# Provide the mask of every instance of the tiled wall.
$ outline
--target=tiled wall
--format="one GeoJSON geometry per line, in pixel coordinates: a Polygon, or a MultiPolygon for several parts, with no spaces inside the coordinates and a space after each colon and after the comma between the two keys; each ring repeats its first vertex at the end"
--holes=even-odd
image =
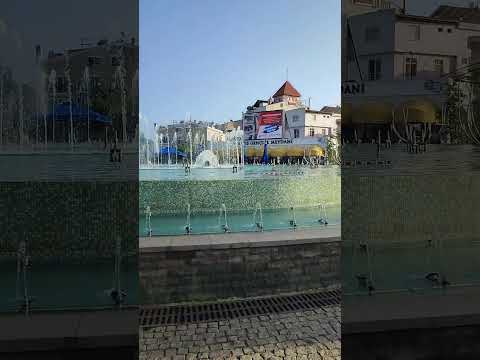
{"type": "Polygon", "coordinates": [[[14,256],[18,248],[18,242],[22,239],[27,239],[29,255],[47,257],[111,257],[115,246],[116,235],[121,237],[124,251],[134,254],[138,247],[138,218],[137,205],[138,183],[116,182],[79,182],[75,183],[61,182],[56,183],[40,182],[23,183],[19,182],[0,183],[0,212],[2,216],[2,228],[0,232],[0,247],[2,256],[14,256]]]}
{"type": "Polygon", "coordinates": [[[255,209],[256,203],[261,203],[263,208],[287,208],[291,206],[302,206],[317,205],[324,202],[338,204],[340,203],[340,177],[336,172],[320,177],[282,177],[273,179],[190,181],[144,181],[140,183],[140,211],[144,212],[146,206],[150,206],[153,214],[171,213],[185,213],[188,202],[192,209],[197,211],[218,209],[223,202],[229,210],[255,209]]]}
{"type": "Polygon", "coordinates": [[[480,238],[480,175],[476,174],[449,175],[433,173],[429,175],[403,176],[343,176],[342,181],[342,239],[347,240],[372,240],[386,243],[396,241],[423,241],[431,239],[469,239],[480,238]]]}

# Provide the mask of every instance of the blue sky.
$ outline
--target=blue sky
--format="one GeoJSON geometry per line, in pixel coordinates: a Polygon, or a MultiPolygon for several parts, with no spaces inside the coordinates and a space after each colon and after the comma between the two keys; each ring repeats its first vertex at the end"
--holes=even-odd
{"type": "Polygon", "coordinates": [[[215,0],[140,0],[140,97],[141,129],[150,133],[154,121],[161,124],[184,119],[188,111],[194,119],[219,122],[240,118],[246,106],[261,98],[267,99],[285,82],[287,66],[289,80],[305,98],[311,97],[312,108],[340,104],[340,0],[247,0],[237,1],[215,0]]]}

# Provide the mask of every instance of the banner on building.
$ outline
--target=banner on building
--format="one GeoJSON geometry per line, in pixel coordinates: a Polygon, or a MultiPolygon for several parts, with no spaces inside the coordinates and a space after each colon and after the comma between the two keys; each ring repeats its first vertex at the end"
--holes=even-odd
{"type": "Polygon", "coordinates": [[[282,138],[282,129],[283,111],[270,111],[260,113],[258,119],[258,128],[257,139],[267,139],[282,138]]]}

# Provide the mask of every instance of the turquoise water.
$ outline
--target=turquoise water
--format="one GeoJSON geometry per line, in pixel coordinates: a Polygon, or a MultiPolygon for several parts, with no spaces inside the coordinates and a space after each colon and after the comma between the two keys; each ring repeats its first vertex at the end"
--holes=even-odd
{"type": "Polygon", "coordinates": [[[263,230],[281,230],[293,228],[291,221],[295,220],[296,228],[307,228],[326,225],[318,220],[326,218],[329,224],[340,224],[340,171],[338,167],[327,167],[313,168],[297,166],[276,166],[248,165],[237,173],[233,173],[230,168],[193,168],[191,174],[186,175],[183,168],[162,167],[153,169],[140,169],[140,217],[139,232],[141,236],[148,235],[146,211],[148,206],[152,214],[151,221],[152,235],[181,235],[186,233],[188,207],[190,207],[191,234],[223,233],[224,215],[220,219],[220,209],[225,206],[227,213],[227,223],[229,232],[243,232],[258,231],[256,223],[261,221],[258,212],[255,220],[254,215],[257,208],[262,207],[263,223],[263,230]]]}
{"type": "MultiPolygon", "coordinates": [[[[114,302],[108,294],[108,290],[113,288],[114,284],[114,260],[95,260],[87,261],[81,264],[65,263],[57,263],[50,261],[40,261],[32,261],[31,266],[27,273],[28,295],[34,299],[31,305],[32,311],[41,310],[82,309],[104,307],[114,307],[114,302]]],[[[16,300],[16,259],[0,260],[0,270],[2,274],[0,278],[0,312],[13,312],[19,309],[16,300]]],[[[138,277],[137,262],[135,258],[122,260],[121,279],[121,288],[125,290],[127,294],[124,305],[138,304],[138,277]]]]}
{"type": "MultiPolygon", "coordinates": [[[[327,219],[328,225],[340,224],[340,216],[341,210],[339,206],[327,206],[324,213],[323,208],[317,207],[295,208],[295,216],[297,228],[325,227],[324,223],[319,222],[320,219],[327,219]]],[[[151,221],[152,235],[177,235],[186,233],[185,229],[187,222],[187,214],[179,215],[157,215],[151,217],[151,221]]],[[[220,209],[218,212],[200,213],[192,213],[190,218],[191,230],[193,234],[223,233],[224,216],[220,217],[220,209]]],[[[230,232],[246,232],[257,231],[256,222],[260,221],[258,214],[254,217],[254,210],[234,211],[230,212],[227,208],[227,222],[230,232]]],[[[292,229],[292,226],[290,222],[293,218],[293,213],[290,209],[281,208],[279,209],[270,209],[262,210],[264,231],[292,229]]],[[[140,217],[139,226],[140,237],[148,234],[146,218],[144,215],[140,217]]]]}
{"type": "Polygon", "coordinates": [[[450,286],[480,286],[480,264],[478,260],[480,253],[480,242],[471,240],[461,241],[457,239],[450,242],[445,241],[441,244],[435,244],[431,246],[426,242],[418,242],[370,245],[368,254],[351,242],[343,242],[342,253],[342,285],[346,295],[367,293],[367,289],[358,282],[357,275],[365,275],[371,278],[375,291],[393,291],[426,292],[436,291],[441,288],[440,284],[426,278],[427,274],[436,272],[444,275],[450,286]]]}

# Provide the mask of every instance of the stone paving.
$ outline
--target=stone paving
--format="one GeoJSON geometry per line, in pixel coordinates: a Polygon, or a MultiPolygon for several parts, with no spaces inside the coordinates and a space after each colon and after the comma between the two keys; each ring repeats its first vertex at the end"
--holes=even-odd
{"type": "Polygon", "coordinates": [[[241,318],[222,321],[195,323],[180,325],[172,325],[140,330],[140,360],[172,359],[177,360],[214,359],[260,360],[267,359],[314,360],[340,360],[340,306],[329,306],[324,308],[291,313],[285,313],[241,318]]]}

